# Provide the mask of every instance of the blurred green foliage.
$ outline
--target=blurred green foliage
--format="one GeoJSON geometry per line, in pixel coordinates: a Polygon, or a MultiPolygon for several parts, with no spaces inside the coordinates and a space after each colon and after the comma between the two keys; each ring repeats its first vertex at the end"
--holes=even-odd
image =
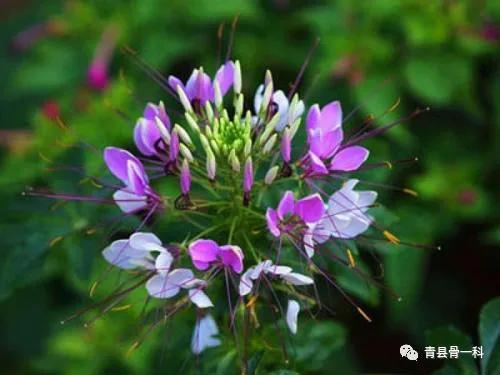
{"type": "MultiPolygon", "coordinates": [[[[381,189],[381,201],[388,207],[375,210],[376,218],[400,238],[410,242],[442,245],[442,252],[380,243],[373,249],[377,259],[361,256],[360,267],[384,276],[383,282],[403,297],[401,303],[340,267],[331,266],[341,285],[373,313],[373,323],[367,323],[333,290],[325,294],[336,310],[334,318],[325,313],[313,319],[301,313],[298,336],[285,339],[289,348],[286,358],[268,312],[261,313],[267,323],[256,334],[265,338],[266,347],[255,347],[249,362],[256,373],[290,374],[301,373],[413,372],[426,374],[441,367],[443,362],[420,359],[416,364],[399,357],[399,346],[409,342],[422,354],[425,345],[483,345],[486,354],[480,365],[470,358],[454,362],[446,361],[439,374],[499,374],[499,299],[483,307],[477,329],[480,307],[498,293],[499,227],[500,68],[498,40],[484,31],[490,25],[500,28],[500,2],[492,0],[378,1],[215,1],[202,0],[68,1],[7,3],[0,29],[4,55],[0,60],[4,83],[0,111],[2,139],[0,187],[2,249],[0,256],[0,362],[4,373],[151,373],[172,372],[233,374],[239,362],[228,328],[223,329],[224,345],[194,358],[188,350],[195,317],[186,315],[151,334],[135,352],[127,356],[127,350],[141,333],[144,322],[139,318],[145,296],[138,293],[130,298],[131,310],[112,312],[85,329],[81,320],[61,326],[59,321],[92,302],[88,295],[89,286],[106,270],[99,253],[108,241],[104,225],[114,218],[117,211],[100,205],[74,204],[55,205],[44,200],[22,197],[20,193],[30,186],[82,194],[104,194],[74,171],[49,169],[56,165],[80,166],[85,175],[105,176],[100,150],[107,145],[132,146],[131,130],[146,101],[174,102],[118,48],[111,63],[112,84],[103,92],[92,92],[85,83],[86,70],[103,31],[111,24],[119,30],[118,46],[129,46],[164,75],[172,73],[186,77],[193,67],[200,65],[213,72],[218,63],[217,29],[224,23],[222,56],[228,43],[232,17],[239,15],[232,55],[242,61],[245,91],[249,98],[269,67],[281,89],[289,87],[317,36],[321,41],[299,89],[308,104],[341,99],[345,114],[360,105],[347,127],[353,129],[369,114],[382,126],[410,113],[416,108],[431,107],[431,111],[401,125],[369,143],[373,162],[418,157],[420,162],[362,173],[362,179],[411,188],[419,193],[419,198],[381,189]],[[11,45],[17,32],[48,22],[58,27],[22,51],[11,45]],[[56,103],[66,127],[59,126],[47,113],[47,102],[56,103]]],[[[97,294],[103,297],[112,285],[99,287],[97,294]]],[[[133,218],[123,225],[124,230],[134,224],[133,218]]],[[[168,240],[168,228],[160,235],[168,240]]]]}

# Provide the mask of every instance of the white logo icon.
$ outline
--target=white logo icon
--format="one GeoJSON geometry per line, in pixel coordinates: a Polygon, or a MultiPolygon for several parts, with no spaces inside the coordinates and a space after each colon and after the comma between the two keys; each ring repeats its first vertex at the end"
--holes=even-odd
{"type": "Polygon", "coordinates": [[[415,361],[418,359],[418,352],[411,347],[411,346],[407,344],[400,346],[400,353],[402,357],[405,357],[410,360],[415,361]]]}

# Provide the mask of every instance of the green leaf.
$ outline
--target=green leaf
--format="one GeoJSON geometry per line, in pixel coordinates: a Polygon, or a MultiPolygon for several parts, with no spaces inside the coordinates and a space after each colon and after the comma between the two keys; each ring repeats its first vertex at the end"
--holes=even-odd
{"type": "Polygon", "coordinates": [[[481,372],[483,375],[496,374],[500,373],[500,297],[497,297],[484,305],[481,311],[479,321],[479,333],[481,344],[483,347],[483,357],[481,363],[481,372]]]}
{"type": "MultiPolygon", "coordinates": [[[[448,348],[450,346],[458,346],[459,350],[471,350],[473,345],[471,338],[453,326],[445,326],[441,327],[435,328],[426,332],[426,345],[436,347],[443,346],[448,348]]],[[[458,359],[449,359],[445,360],[445,364],[442,369],[436,372],[440,374],[450,374],[473,375],[478,373],[475,361],[469,353],[464,353],[460,355],[458,359]]]]}

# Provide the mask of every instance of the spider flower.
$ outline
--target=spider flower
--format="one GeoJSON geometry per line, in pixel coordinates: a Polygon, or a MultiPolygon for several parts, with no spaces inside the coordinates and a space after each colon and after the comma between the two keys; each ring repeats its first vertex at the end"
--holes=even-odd
{"type": "MultiPolygon", "coordinates": [[[[310,105],[305,120],[305,129],[301,129],[305,104],[295,92],[296,83],[288,95],[275,89],[271,73],[267,70],[263,84],[257,88],[252,108],[245,108],[241,69],[239,61],[227,61],[218,70],[213,81],[202,68],[195,69],[185,84],[172,75],[167,81],[183,108],[182,114],[164,107],[163,102],[147,104],[131,135],[142,159],[123,149],[108,146],[104,151],[104,161],[111,173],[122,182],[121,186],[102,184],[114,190],[113,200],[100,197],[82,197],[66,194],[44,194],[62,199],[114,203],[127,215],[142,219],[128,239],[115,240],[102,251],[106,261],[115,267],[143,277],[136,285],[143,286],[169,318],[190,300],[199,309],[206,309],[215,305],[206,293],[214,297],[224,293],[231,324],[237,333],[241,309],[250,311],[245,316],[256,319],[256,304],[263,300],[288,300],[287,310],[281,309],[282,319],[292,334],[297,333],[297,321],[300,309],[321,309],[323,305],[312,296],[294,291],[294,287],[312,285],[315,277],[322,277],[335,286],[349,302],[353,303],[324,265],[329,260],[326,256],[319,261],[313,254],[321,249],[335,261],[346,262],[332,251],[345,249],[349,255],[349,263],[354,269],[354,262],[347,246],[372,226],[375,219],[367,212],[378,196],[374,191],[355,190],[358,180],[350,177],[341,186],[339,174],[355,174],[367,159],[369,151],[357,143],[394,126],[388,125],[344,139],[342,108],[338,100],[321,107],[317,104],[310,105]],[[283,258],[293,266],[303,253],[310,277],[282,264],[283,258]],[[162,235],[169,239],[168,246],[145,228],[157,223],[162,224],[162,235]],[[295,159],[300,140],[306,138],[306,150],[295,159]],[[226,108],[224,98],[233,87],[232,106],[226,108]],[[282,255],[292,245],[300,251],[282,255]],[[328,248],[328,241],[335,245],[335,249],[328,248]],[[305,137],[294,137],[302,131],[305,137]],[[275,291],[272,284],[280,281],[275,291]]],[[[199,310],[190,348],[196,354],[222,343],[214,317],[199,310]]],[[[383,229],[383,237],[396,245],[400,241],[383,229]]],[[[120,291],[112,302],[120,301],[129,289],[120,291]]],[[[218,315],[224,311],[215,298],[218,315]]],[[[366,316],[359,306],[355,305],[357,311],[366,316]]]]}
{"type": "Polygon", "coordinates": [[[129,152],[125,150],[113,147],[107,147],[104,152],[104,160],[110,172],[124,183],[125,187],[116,191],[113,196],[113,198],[122,211],[126,213],[135,213],[147,209],[153,211],[161,206],[161,200],[157,193],[150,187],[148,177],[142,164],[139,160],[129,152]]]}
{"type": "Polygon", "coordinates": [[[254,282],[258,280],[262,277],[268,276],[271,277],[278,278],[286,282],[297,286],[310,285],[314,283],[314,280],[308,276],[294,272],[291,267],[273,264],[272,260],[265,260],[252,267],[248,268],[241,277],[239,285],[239,294],[242,296],[249,294],[252,290],[254,286],[254,282]]]}
{"type": "Polygon", "coordinates": [[[345,182],[342,188],[333,194],[329,198],[326,210],[320,221],[310,224],[304,239],[305,249],[309,257],[314,256],[314,243],[320,244],[325,242],[330,238],[350,239],[358,236],[367,230],[374,219],[366,212],[372,206],[377,197],[377,193],[373,191],[354,191],[354,188],[358,182],[355,178],[345,182]]]}
{"type": "Polygon", "coordinates": [[[325,210],[323,201],[318,193],[308,196],[298,200],[295,199],[292,191],[287,191],[284,194],[276,210],[272,208],[267,208],[266,217],[268,229],[271,234],[276,237],[292,232],[302,225],[314,223],[321,219],[325,210]]]}
{"type": "Polygon", "coordinates": [[[357,170],[365,161],[369,157],[369,152],[366,148],[355,145],[342,145],[344,137],[342,126],[342,110],[339,101],[334,101],[320,109],[319,105],[315,104],[310,109],[307,116],[306,124],[307,138],[309,146],[309,151],[307,156],[310,172],[317,174],[327,174],[331,171],[341,171],[345,172],[357,170]]]}
{"type": "Polygon", "coordinates": [[[232,245],[219,246],[215,241],[201,239],[191,243],[188,250],[195,268],[201,270],[205,270],[214,265],[219,265],[223,267],[226,267],[237,273],[241,273],[243,269],[243,260],[244,256],[240,247],[232,245]]]}

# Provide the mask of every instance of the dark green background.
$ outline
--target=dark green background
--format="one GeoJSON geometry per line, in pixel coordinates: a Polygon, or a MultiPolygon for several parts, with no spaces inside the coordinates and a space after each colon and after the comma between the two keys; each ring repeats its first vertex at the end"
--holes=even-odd
{"type": "MultiPolygon", "coordinates": [[[[499,294],[500,205],[499,201],[500,91],[499,39],[485,32],[500,28],[500,3],[496,1],[390,1],[285,1],[143,0],[139,1],[2,1],[0,31],[1,50],[0,153],[0,365],[3,373],[173,373],[181,368],[188,373],[233,373],[235,353],[229,339],[223,346],[194,359],[188,351],[194,316],[185,317],[151,335],[131,357],[124,355],[140,330],[139,314],[144,295],[133,296],[134,309],[124,312],[113,312],[86,330],[81,319],[63,326],[58,322],[89,303],[88,288],[105,267],[99,253],[107,241],[104,230],[88,236],[85,229],[117,213],[114,208],[80,204],[53,207],[53,202],[20,196],[29,185],[82,194],[95,194],[96,189],[74,173],[47,171],[51,163],[82,166],[89,175],[104,174],[100,153],[84,147],[63,147],[82,139],[100,149],[109,144],[132,147],[131,129],[146,101],[169,100],[161,89],[117,49],[111,64],[112,85],[99,94],[86,87],[85,73],[103,29],[113,23],[120,31],[119,46],[128,45],[164,75],[175,73],[185,78],[193,68],[202,64],[209,73],[217,68],[217,28],[224,22],[223,52],[227,46],[231,19],[240,14],[232,55],[242,62],[246,97],[251,97],[266,68],[272,69],[276,85],[287,90],[317,37],[322,39],[299,88],[307,103],[341,100],[345,115],[359,105],[361,109],[345,127],[358,126],[365,115],[374,114],[380,126],[410,113],[415,109],[429,106],[432,110],[367,143],[372,152],[371,162],[419,157],[418,163],[362,174],[363,178],[417,190],[418,198],[381,189],[380,201],[388,208],[377,212],[377,218],[403,240],[442,245],[442,251],[415,249],[403,246],[378,245],[376,250],[384,269],[384,282],[403,297],[402,303],[338,270],[339,281],[371,312],[373,323],[367,323],[333,291],[329,298],[336,315],[323,314],[315,321],[301,313],[298,336],[292,341],[289,365],[284,362],[280,352],[264,347],[254,352],[250,362],[257,373],[325,373],[390,372],[458,374],[500,374],[499,334],[500,300],[491,303],[481,314],[481,335],[478,331],[481,306],[499,294]],[[424,360],[422,351],[425,345],[459,345],[464,351],[480,343],[493,352],[481,364],[464,355],[460,361],[424,360]],[[47,36],[22,52],[12,46],[15,34],[48,20],[59,22],[62,32],[47,36]],[[70,131],[64,132],[40,110],[47,101],[56,102],[70,131]],[[409,343],[421,353],[417,363],[400,358],[399,345],[409,343]],[[399,99],[397,110],[379,117],[399,99]],[[64,239],[50,246],[59,235],[64,239]]],[[[368,255],[364,259],[374,273],[378,263],[368,255]]],[[[271,326],[261,333],[274,336],[271,326]]]]}

